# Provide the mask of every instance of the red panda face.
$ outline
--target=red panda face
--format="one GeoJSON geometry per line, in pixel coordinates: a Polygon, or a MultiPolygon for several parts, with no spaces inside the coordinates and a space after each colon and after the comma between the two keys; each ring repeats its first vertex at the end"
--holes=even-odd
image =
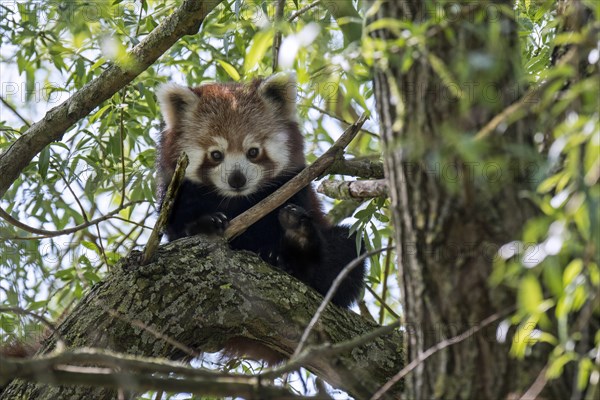
{"type": "Polygon", "coordinates": [[[250,195],[266,185],[274,178],[285,171],[304,166],[303,139],[297,126],[295,103],[296,90],[294,77],[286,74],[276,74],[265,80],[246,84],[208,84],[193,89],[170,83],[160,87],[157,95],[167,128],[161,133],[159,166],[161,179],[170,179],[177,157],[184,150],[190,159],[185,177],[194,182],[214,186],[219,193],[229,197],[250,195]]]}

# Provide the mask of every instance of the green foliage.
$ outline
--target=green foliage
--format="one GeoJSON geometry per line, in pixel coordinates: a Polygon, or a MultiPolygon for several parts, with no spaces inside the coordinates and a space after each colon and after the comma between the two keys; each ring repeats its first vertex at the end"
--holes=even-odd
{"type": "MultiPolygon", "coordinates": [[[[525,70],[533,83],[558,73],[563,74],[571,84],[548,88],[539,98],[554,98],[554,106],[541,113],[540,122],[548,121],[546,126],[539,126],[549,134],[536,133],[536,139],[545,152],[546,162],[543,168],[544,174],[536,192],[529,194],[543,214],[526,223],[521,241],[509,244],[502,249],[496,263],[494,282],[511,285],[518,289],[519,299],[517,311],[511,321],[518,326],[511,353],[523,359],[541,341],[554,347],[545,377],[552,380],[564,374],[567,368],[576,372],[578,390],[584,391],[590,383],[590,373],[599,369],[594,365],[600,345],[600,268],[600,221],[598,211],[600,204],[600,135],[598,89],[600,82],[597,70],[590,65],[580,72],[562,67],[549,67],[553,48],[580,43],[581,37],[591,28],[584,26],[581,34],[556,33],[563,20],[553,18],[550,12],[553,6],[547,2],[519,8],[525,66],[525,70]]],[[[587,388],[592,392],[598,388],[587,388]]]]}
{"type": "MultiPolygon", "coordinates": [[[[150,68],[69,130],[61,141],[46,147],[21,175],[1,201],[2,208],[26,225],[53,232],[83,226],[67,234],[28,231],[0,218],[0,306],[21,307],[55,320],[106,274],[121,256],[144,245],[155,219],[154,142],[160,130],[160,117],[153,88],[169,79],[192,86],[208,81],[246,80],[273,73],[272,45],[277,29],[283,34],[282,54],[299,48],[280,68],[296,70],[299,87],[298,109],[307,144],[307,160],[312,163],[361,112],[375,110],[370,68],[379,63],[396,64],[405,72],[423,54],[447,89],[474,73],[474,65],[491,60],[464,60],[464,65],[450,67],[427,50],[427,32],[443,22],[435,18],[422,24],[385,18],[363,26],[364,11],[356,11],[355,1],[324,2],[288,22],[291,14],[313,3],[307,0],[287,1],[283,21],[273,24],[275,2],[259,0],[228,0],[207,17],[199,34],[183,37],[150,68]],[[367,38],[366,34],[384,27],[399,35],[391,42],[367,38]],[[113,212],[114,216],[87,226],[88,222],[113,212]]],[[[525,85],[533,85],[553,77],[561,78],[538,95],[537,120],[539,154],[523,154],[523,159],[536,161],[543,178],[535,190],[523,196],[532,199],[542,213],[524,226],[523,237],[504,247],[496,261],[493,283],[515,287],[518,309],[511,320],[518,327],[511,355],[523,358],[541,341],[554,347],[546,376],[556,378],[575,365],[578,385],[583,391],[599,368],[594,360],[600,347],[599,312],[600,271],[599,266],[600,139],[598,117],[598,75],[581,76],[570,66],[550,66],[554,47],[581,43],[584,35],[559,33],[562,21],[556,17],[554,1],[524,1],[514,10],[507,7],[499,11],[515,15],[521,41],[525,85]]],[[[45,113],[100,75],[110,62],[127,63],[130,50],[169,15],[178,2],[108,0],[91,2],[0,3],[3,75],[3,98],[17,113],[4,106],[0,121],[0,152],[25,132],[29,123],[41,119],[45,113]]],[[[392,235],[388,200],[375,199],[356,207],[352,229],[361,233],[368,248],[388,247],[392,235]]],[[[372,258],[368,275],[369,290],[401,315],[395,253],[389,252],[372,258]]],[[[440,159],[451,156],[475,163],[486,155],[487,145],[449,127],[443,134],[448,148],[440,150],[440,159]]],[[[347,150],[346,157],[382,158],[376,121],[369,122],[347,150]]],[[[32,320],[12,313],[0,313],[0,332],[3,340],[31,335],[32,320]]],[[[372,310],[379,311],[381,323],[395,319],[379,300],[365,293],[372,310]]],[[[230,366],[254,373],[254,365],[240,362],[230,366]]],[[[494,68],[506,68],[500,57],[491,61],[494,68]]],[[[492,23],[487,27],[493,36],[501,28],[492,23]]],[[[467,100],[483,103],[481,95],[467,100]]],[[[460,107],[473,105],[462,98],[460,107]]]]}
{"type": "MultiPolygon", "coordinates": [[[[207,17],[199,34],[185,36],[151,67],[70,129],[62,140],[44,149],[25,170],[3,198],[1,205],[12,217],[30,227],[22,229],[0,218],[0,255],[0,306],[22,307],[56,321],[62,313],[67,311],[129,251],[143,247],[156,218],[154,173],[155,141],[160,130],[160,116],[154,92],[158,84],[171,80],[193,86],[209,81],[248,80],[273,73],[272,43],[277,28],[282,32],[285,53],[296,42],[304,40],[285,68],[296,70],[299,86],[298,108],[307,140],[308,158],[311,162],[333,142],[336,134],[357,118],[372,100],[368,69],[361,63],[348,62],[357,49],[344,46],[344,34],[332,14],[336,9],[313,7],[288,22],[291,15],[312,2],[308,1],[287,2],[283,22],[272,24],[276,2],[228,0],[222,3],[207,17]],[[112,212],[112,217],[88,224],[112,212]]],[[[167,17],[179,2],[105,0],[97,2],[2,3],[0,26],[2,41],[3,98],[17,113],[4,106],[0,118],[0,151],[4,150],[48,110],[61,103],[98,76],[112,63],[128,63],[130,50],[167,17]]],[[[40,325],[29,317],[12,313],[0,313],[0,334],[3,342],[29,336],[30,327],[40,325]]],[[[378,156],[380,152],[378,137],[361,133],[348,150],[348,156],[378,156]]],[[[354,38],[361,36],[349,17],[359,15],[350,1],[341,12],[354,38]]],[[[242,370],[254,367],[242,362],[239,366],[242,370]]]]}

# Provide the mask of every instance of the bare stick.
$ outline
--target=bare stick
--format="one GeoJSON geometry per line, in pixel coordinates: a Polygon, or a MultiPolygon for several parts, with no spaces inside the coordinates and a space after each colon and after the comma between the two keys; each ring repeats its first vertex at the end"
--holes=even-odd
{"type": "Polygon", "coordinates": [[[140,264],[143,265],[147,264],[154,254],[161,240],[164,228],[166,224],[180,187],[185,175],[186,169],[189,163],[189,160],[185,152],[182,152],[177,162],[175,170],[163,199],[159,216],[144,250],[142,259],[140,264]]]}
{"type": "Polygon", "coordinates": [[[383,179],[379,180],[369,180],[347,181],[324,180],[317,189],[318,192],[324,194],[329,197],[337,199],[361,199],[381,197],[388,197],[388,192],[387,181],[383,179]]]}
{"type": "Polygon", "coordinates": [[[315,7],[320,4],[321,0],[316,0],[316,1],[302,8],[294,13],[288,18],[288,22],[292,22],[297,18],[311,9],[315,7]]]}
{"type": "Polygon", "coordinates": [[[62,345],[62,339],[58,333],[54,324],[50,321],[41,315],[35,313],[29,310],[24,309],[20,307],[0,307],[0,312],[9,312],[17,314],[26,315],[30,316],[39,321],[43,324],[48,328],[49,328],[52,333],[57,335],[57,342],[60,342],[62,345]]]}
{"type": "Polygon", "coordinates": [[[18,118],[29,128],[32,124],[24,118],[15,108],[2,97],[0,95],[0,102],[1,102],[18,118]]]}
{"type": "Polygon", "coordinates": [[[43,236],[23,238],[25,237],[2,237],[5,239],[17,240],[28,239],[39,239],[59,236],[69,234],[99,223],[112,218],[121,211],[135,204],[141,203],[144,201],[132,201],[126,203],[112,211],[102,216],[71,228],[55,231],[51,231],[32,227],[23,223],[12,216],[2,208],[0,208],[0,217],[7,221],[9,223],[27,232],[38,234],[43,236]]]}
{"type": "Polygon", "coordinates": [[[337,174],[342,175],[350,175],[357,178],[372,179],[384,179],[384,171],[383,162],[372,160],[365,158],[360,159],[346,159],[336,160],[328,170],[327,172],[333,175],[337,174]]]}
{"type": "MultiPolygon", "coordinates": [[[[534,108],[539,107],[539,98],[543,91],[560,78],[555,76],[532,87],[521,97],[516,101],[497,114],[477,132],[474,138],[476,141],[484,139],[489,136],[503,123],[512,123],[517,119],[517,115],[527,115],[530,111],[528,105],[536,103],[534,108]]],[[[577,53],[575,47],[570,50],[566,55],[561,58],[558,65],[564,65],[572,63],[577,53]]]]}
{"type": "MultiPolygon", "coordinates": [[[[383,305],[383,306],[393,317],[397,319],[401,319],[400,315],[399,315],[384,301],[382,297],[381,297],[368,285],[364,286],[368,292],[379,302],[383,305]]],[[[388,243],[388,247],[392,246],[388,243]]]]}
{"type": "Polygon", "coordinates": [[[368,113],[364,113],[355,123],[350,126],[332,146],[320,157],[312,164],[304,169],[297,175],[272,194],[234,219],[232,221],[225,233],[225,237],[229,240],[241,234],[251,225],[281,205],[313,180],[322,175],[333,162],[338,158],[340,154],[356,135],[368,117],[368,113]]]}
{"type": "Polygon", "coordinates": [[[144,392],[151,389],[159,389],[177,392],[191,392],[203,395],[226,396],[230,395],[249,398],[288,399],[305,399],[300,395],[296,396],[286,389],[263,383],[254,376],[212,371],[184,366],[178,363],[117,353],[101,349],[84,349],[66,351],[24,360],[0,355],[3,373],[0,379],[0,385],[15,378],[34,382],[67,385],[87,385],[144,392]]]}
{"type": "Polygon", "coordinates": [[[296,357],[292,357],[283,365],[270,369],[265,370],[259,375],[261,378],[272,379],[280,376],[284,373],[292,371],[304,365],[306,361],[311,359],[314,355],[336,355],[353,349],[364,344],[369,343],[378,337],[383,336],[392,332],[400,326],[400,321],[399,319],[388,325],[379,327],[372,331],[365,334],[346,341],[334,344],[326,343],[321,345],[308,347],[296,357]]]}
{"type": "Polygon", "coordinates": [[[489,325],[502,318],[512,311],[512,309],[500,313],[496,313],[488,317],[474,327],[458,335],[446,340],[444,340],[431,347],[421,354],[402,369],[395,375],[372,396],[370,400],[375,400],[379,399],[395,384],[413,370],[420,364],[433,355],[441,350],[465,340],[489,325]]]}
{"type": "Polygon", "coordinates": [[[282,21],[284,12],[285,4],[285,0],[277,0],[275,16],[274,20],[276,32],[274,37],[272,49],[272,70],[274,74],[278,67],[278,61],[280,48],[282,41],[282,33],[279,25],[282,21]]]}
{"type": "Polygon", "coordinates": [[[299,343],[292,357],[293,358],[298,357],[302,350],[307,340],[309,335],[319,319],[326,307],[330,302],[342,281],[352,270],[361,264],[363,260],[371,256],[390,249],[389,247],[386,247],[373,250],[362,254],[353,260],[343,268],[333,282],[326,295],[304,331],[299,343]]]}
{"type": "Polygon", "coordinates": [[[548,379],[546,375],[549,365],[546,365],[540,372],[533,383],[525,393],[521,396],[519,400],[527,400],[538,399],[540,394],[545,387],[547,383],[548,379]]]}

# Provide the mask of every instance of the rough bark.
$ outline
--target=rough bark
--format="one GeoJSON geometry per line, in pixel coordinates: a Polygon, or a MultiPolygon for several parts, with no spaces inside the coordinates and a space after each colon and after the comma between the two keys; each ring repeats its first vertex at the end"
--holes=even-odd
{"type": "Polygon", "coordinates": [[[321,182],[316,191],[329,197],[337,199],[365,199],[377,197],[388,197],[387,181],[380,179],[378,180],[367,180],[347,181],[325,180],[321,182]]]}
{"type": "MultiPolygon", "coordinates": [[[[433,28],[427,33],[427,43],[421,46],[391,47],[383,62],[377,64],[374,87],[385,147],[385,174],[388,179],[399,264],[403,306],[407,324],[407,362],[418,358],[419,354],[444,339],[466,330],[495,313],[510,311],[514,304],[514,294],[503,287],[491,288],[489,281],[497,248],[519,238],[523,225],[533,213],[533,208],[520,195],[522,190],[532,188],[525,169],[510,149],[519,146],[522,151],[532,150],[528,135],[536,132],[531,128],[524,133],[515,125],[502,127],[507,131],[493,131],[486,143],[474,141],[472,154],[478,165],[468,163],[457,150],[461,140],[468,141],[493,116],[519,97],[519,53],[514,19],[498,11],[500,3],[510,9],[511,2],[459,2],[451,2],[460,11],[433,28]],[[492,67],[476,68],[474,56],[494,62],[492,67]],[[408,71],[401,71],[406,55],[415,59],[408,71]],[[481,92],[494,87],[497,97],[492,101],[481,92]],[[461,98],[453,96],[449,83],[460,91],[461,98]],[[485,167],[494,168],[495,175],[486,175],[485,167]],[[492,27],[501,31],[491,36],[492,27]]],[[[469,340],[441,351],[416,368],[406,379],[406,399],[499,399],[527,387],[541,370],[536,362],[528,361],[527,368],[509,356],[510,334],[504,343],[497,342],[495,326],[479,333],[469,340]]],[[[376,18],[392,18],[420,23],[430,18],[439,18],[444,2],[414,1],[384,2],[376,18]]],[[[391,30],[381,29],[373,32],[373,37],[386,41],[399,37],[391,30]]]]}
{"type": "MultiPolygon", "coordinates": [[[[300,282],[262,262],[258,257],[248,252],[234,252],[222,241],[209,242],[197,237],[179,240],[161,247],[150,264],[139,267],[140,253],[134,253],[119,263],[105,280],[97,284],[58,328],[58,332],[68,347],[98,347],[136,355],[177,359],[184,355],[173,343],[202,351],[218,351],[226,341],[237,336],[252,339],[288,357],[293,353],[303,331],[323,298],[300,282]],[[162,338],[150,332],[159,332],[162,338]]],[[[390,378],[402,365],[401,339],[396,332],[335,356],[318,354],[308,360],[305,366],[332,385],[347,391],[358,398],[365,398],[390,378]]],[[[327,341],[334,343],[343,342],[374,330],[377,326],[352,312],[330,305],[324,313],[311,338],[312,343],[327,341]]],[[[116,393],[111,389],[76,386],[68,387],[13,381],[2,394],[1,398],[62,399],[115,399],[116,393]]],[[[55,341],[54,337],[44,343],[43,352],[53,351],[55,341]]]]}

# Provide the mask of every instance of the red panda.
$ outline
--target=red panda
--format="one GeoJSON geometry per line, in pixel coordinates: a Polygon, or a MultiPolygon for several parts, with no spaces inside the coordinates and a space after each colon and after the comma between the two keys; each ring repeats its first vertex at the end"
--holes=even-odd
{"type": "MultiPolygon", "coordinates": [[[[279,73],[265,79],[259,79],[247,84],[233,83],[216,83],[190,88],[172,83],[162,85],[156,92],[166,126],[160,136],[157,164],[159,199],[168,185],[180,153],[184,150],[190,159],[186,174],[167,224],[166,233],[169,241],[197,234],[222,234],[231,220],[275,191],[305,167],[304,140],[299,128],[296,113],[296,84],[294,75],[279,73]]],[[[307,186],[284,204],[251,226],[241,235],[231,241],[232,248],[253,251],[265,261],[297,278],[324,295],[340,271],[357,256],[355,238],[346,226],[331,226],[325,219],[313,188],[307,186]]],[[[364,262],[343,281],[332,300],[338,306],[349,307],[358,297],[363,287],[365,269],[364,262]]]]}

